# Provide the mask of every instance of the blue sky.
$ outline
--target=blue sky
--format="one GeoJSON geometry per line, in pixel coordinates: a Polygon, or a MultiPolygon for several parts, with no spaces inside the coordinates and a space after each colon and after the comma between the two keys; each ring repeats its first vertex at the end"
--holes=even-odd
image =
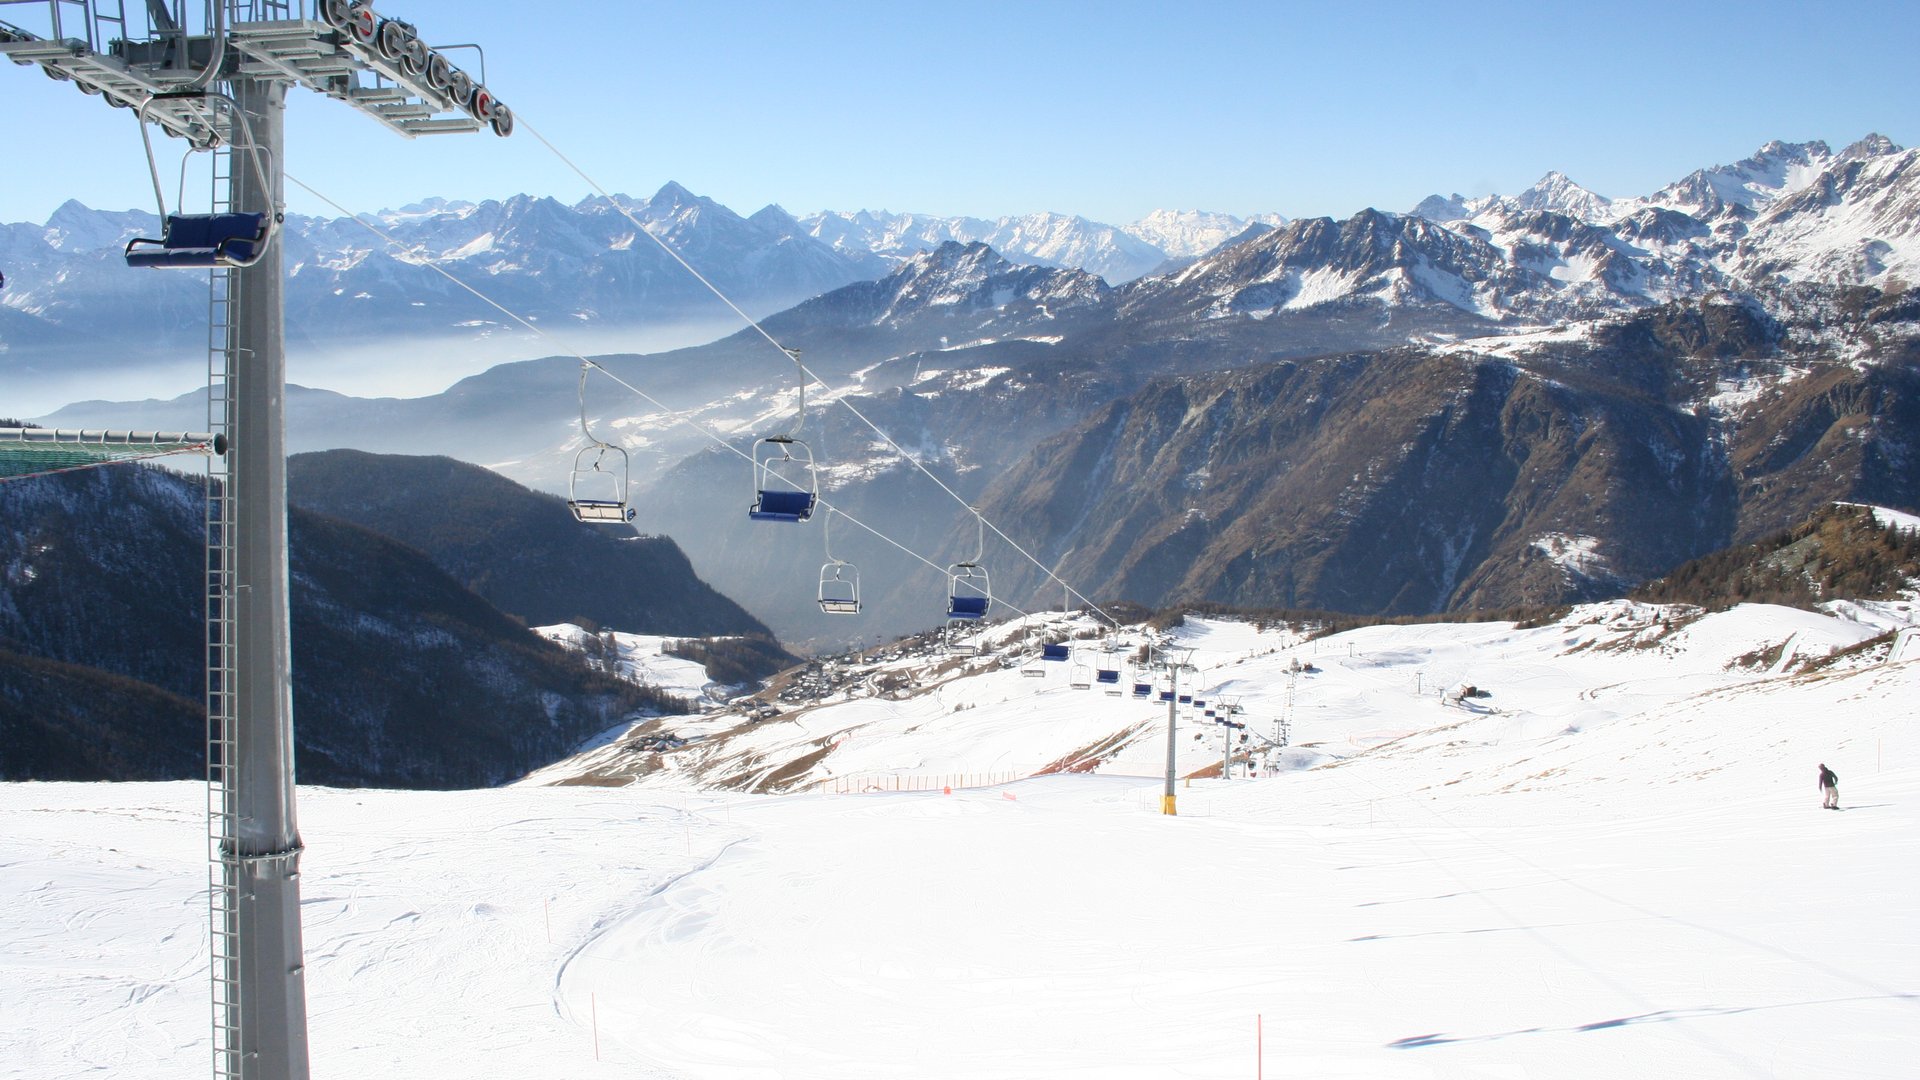
{"type": "MultiPolygon", "coordinates": [[[[476,199],[530,192],[576,201],[588,188],[530,135],[535,127],[609,189],[643,195],[674,179],[745,214],[771,201],[795,212],[867,208],[994,216],[1052,209],[1121,224],[1159,207],[1344,217],[1367,205],[1402,211],[1432,192],[1516,192],[1552,168],[1607,196],[1645,194],[1698,167],[1740,159],[1771,138],[1847,143],[1876,130],[1907,146],[1920,140],[1920,3],[1492,3],[984,2],[956,5],[754,2],[551,4],[433,0],[379,0],[380,13],[409,18],[432,43],[478,41],[487,48],[489,81],[522,120],[510,140],[478,135],[403,140],[338,104],[298,91],[289,116],[288,172],[356,211],[396,206],[430,195],[476,199]]],[[[130,116],[26,68],[0,67],[0,142],[7,165],[0,220],[41,220],[66,197],[111,210],[151,204],[145,161],[130,116]]],[[[331,213],[290,186],[293,210],[331,213]]]]}

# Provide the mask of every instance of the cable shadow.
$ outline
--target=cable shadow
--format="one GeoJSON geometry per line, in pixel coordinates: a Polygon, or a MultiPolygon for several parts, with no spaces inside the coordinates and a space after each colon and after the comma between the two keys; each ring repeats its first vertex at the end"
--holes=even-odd
{"type": "Polygon", "coordinates": [[[1359,936],[1346,939],[1350,943],[1403,940],[1431,937],[1444,937],[1508,933],[1522,933],[1552,929],[1561,929],[1646,921],[1642,919],[1621,919],[1617,920],[1576,922],[1450,930],[1434,930],[1395,934],[1391,933],[1378,933],[1359,936]]]}
{"type": "Polygon", "coordinates": [[[1384,1044],[1388,1049],[1416,1049],[1455,1044],[1493,1042],[1518,1036],[1544,1034],[1581,1034],[1647,1024],[1672,1022],[1814,1006],[1848,1004],[1885,1000],[1920,1001],[1920,994],[1900,994],[1823,999],[1753,1006],[1707,1006],[1689,1009],[1670,1009],[1598,1021],[1567,1027],[1532,1027],[1503,1032],[1456,1036],[1443,1033],[1432,1033],[1403,1037],[1384,1044]]]}

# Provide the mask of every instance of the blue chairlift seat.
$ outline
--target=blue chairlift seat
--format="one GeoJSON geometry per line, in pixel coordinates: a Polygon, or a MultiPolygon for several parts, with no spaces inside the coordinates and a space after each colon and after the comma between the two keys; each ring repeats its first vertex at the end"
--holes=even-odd
{"type": "Polygon", "coordinates": [[[1046,661],[1056,661],[1063,662],[1068,660],[1070,656],[1070,646],[1064,643],[1057,644],[1044,644],[1042,651],[1042,659],[1046,661]]]}
{"type": "Polygon", "coordinates": [[[159,239],[137,237],[128,241],[123,254],[129,267],[171,268],[203,268],[245,266],[255,261],[267,237],[266,214],[241,212],[203,215],[168,214],[159,239]]]}
{"type": "Polygon", "coordinates": [[[1103,684],[1119,684],[1119,672],[1115,670],[1101,669],[1097,671],[1097,681],[1103,684]]]}
{"type": "Polygon", "coordinates": [[[985,617],[989,604],[989,598],[985,596],[958,595],[950,597],[948,619],[979,619],[985,617]]]}
{"type": "Polygon", "coordinates": [[[1208,703],[1204,700],[1200,699],[1195,699],[1192,703],[1195,708],[1200,709],[1204,709],[1208,703]]]}
{"type": "Polygon", "coordinates": [[[1169,702],[1174,701],[1175,697],[1172,691],[1162,691],[1159,695],[1159,700],[1163,702],[1169,702]]]}
{"type": "Polygon", "coordinates": [[[1133,684],[1132,696],[1141,699],[1146,699],[1152,694],[1152,688],[1150,684],[1140,683],[1133,684]]]}
{"type": "Polygon", "coordinates": [[[1191,695],[1179,695],[1178,699],[1178,703],[1183,704],[1189,704],[1193,701],[1191,695]]]}
{"type": "Polygon", "coordinates": [[[760,490],[756,500],[750,509],[750,518],[754,520],[798,523],[808,520],[813,513],[816,497],[812,491],[790,490],[760,490]]]}
{"type": "Polygon", "coordinates": [[[812,454],[806,443],[787,435],[775,435],[761,440],[754,447],[753,462],[755,499],[749,509],[750,519],[758,521],[800,523],[811,519],[817,501],[818,487],[812,454]],[[805,473],[804,480],[788,476],[780,470],[787,466],[797,467],[805,473]]]}

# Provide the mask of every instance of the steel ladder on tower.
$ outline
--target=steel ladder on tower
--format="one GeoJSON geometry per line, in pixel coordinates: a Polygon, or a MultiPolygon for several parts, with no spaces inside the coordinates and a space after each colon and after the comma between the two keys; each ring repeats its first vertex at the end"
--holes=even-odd
{"type": "MultiPolygon", "coordinates": [[[[212,993],[213,1075],[217,1080],[242,1076],[239,987],[238,921],[241,868],[238,857],[236,768],[237,764],[236,700],[235,490],[229,456],[209,455],[206,500],[207,798],[208,802],[209,910],[212,993]]],[[[208,432],[230,440],[234,418],[231,390],[236,360],[232,346],[230,313],[238,280],[233,269],[215,266],[209,274],[208,432]]],[[[212,152],[214,213],[230,211],[232,151],[224,144],[212,152]]]]}

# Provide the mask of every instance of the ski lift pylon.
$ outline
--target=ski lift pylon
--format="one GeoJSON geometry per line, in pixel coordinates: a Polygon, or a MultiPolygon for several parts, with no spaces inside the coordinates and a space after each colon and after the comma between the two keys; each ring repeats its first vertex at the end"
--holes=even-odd
{"type": "Polygon", "coordinates": [[[860,613],[859,580],[858,570],[855,565],[834,556],[831,549],[830,530],[834,510],[830,506],[823,528],[827,561],[822,567],[819,582],[818,603],[823,613],[838,615],[853,615],[860,613]]]}
{"type": "Polygon", "coordinates": [[[216,91],[200,89],[150,95],[136,113],[150,170],[162,225],[160,238],[134,237],[127,242],[122,253],[129,268],[242,268],[252,266],[262,258],[275,233],[280,214],[277,207],[268,212],[233,212],[200,214],[168,213],[148,125],[147,114],[155,99],[198,98],[209,102],[209,113],[216,111],[215,106],[224,106],[241,134],[243,144],[229,146],[249,157],[260,192],[272,191],[262,158],[268,151],[255,142],[246,115],[230,97],[216,91]]]}
{"type": "Polygon", "coordinates": [[[580,373],[579,396],[581,411],[581,430],[588,443],[577,452],[569,478],[568,505],[577,520],[588,523],[622,524],[631,522],[637,514],[627,501],[631,462],[624,448],[600,440],[592,434],[587,418],[585,394],[587,374],[592,362],[583,362],[580,373]],[[586,459],[589,454],[594,455],[590,464],[586,459]]]}

